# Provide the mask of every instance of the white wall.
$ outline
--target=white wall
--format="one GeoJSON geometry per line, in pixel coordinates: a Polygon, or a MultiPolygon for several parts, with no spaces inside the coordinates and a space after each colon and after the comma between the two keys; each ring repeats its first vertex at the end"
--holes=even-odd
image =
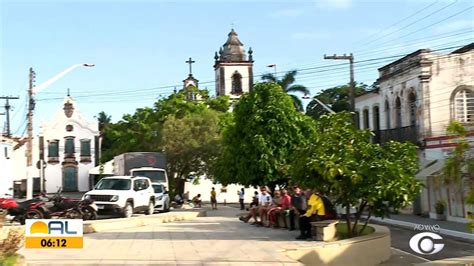
{"type": "MultiPolygon", "coordinates": [[[[244,186],[236,184],[231,184],[227,186],[227,191],[226,195],[222,195],[221,192],[222,184],[213,184],[212,180],[201,177],[198,185],[193,185],[192,183],[188,182],[185,183],[185,192],[189,191],[190,199],[198,194],[201,194],[201,199],[206,202],[210,201],[210,193],[213,186],[217,193],[217,199],[218,203],[223,203],[225,197],[227,203],[239,203],[239,198],[237,192],[241,190],[244,186]]],[[[244,201],[247,208],[250,203],[255,191],[259,191],[259,189],[251,187],[245,189],[245,199],[244,201]]]]}
{"type": "Polygon", "coordinates": [[[3,197],[4,194],[13,194],[13,182],[14,178],[13,171],[14,163],[13,158],[13,152],[12,154],[13,147],[16,143],[6,139],[0,136],[0,193],[0,197],[3,197]],[[6,148],[6,154],[4,153],[6,148]]]}
{"type": "Polygon", "coordinates": [[[430,104],[432,137],[446,135],[445,132],[447,126],[452,116],[450,104],[451,104],[451,96],[456,88],[461,85],[474,85],[474,65],[474,51],[467,52],[469,53],[459,54],[443,55],[442,57],[434,58],[434,62],[432,66],[432,75],[430,85],[430,104]]]}
{"type": "Polygon", "coordinates": [[[245,63],[240,65],[237,63],[223,63],[215,70],[216,78],[216,89],[219,88],[220,80],[220,69],[223,68],[224,70],[224,78],[225,94],[233,98],[238,98],[241,96],[231,95],[232,87],[232,76],[237,70],[242,77],[242,89],[243,93],[249,92],[250,88],[249,85],[250,77],[249,68],[251,68],[248,63],[245,63]]]}

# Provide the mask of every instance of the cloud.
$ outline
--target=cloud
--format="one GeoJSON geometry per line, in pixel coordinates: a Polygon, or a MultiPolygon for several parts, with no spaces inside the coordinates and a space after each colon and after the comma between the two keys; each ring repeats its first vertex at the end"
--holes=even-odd
{"type": "Polygon", "coordinates": [[[444,24],[443,24],[434,29],[435,32],[438,33],[443,33],[461,30],[463,29],[474,28],[474,20],[459,20],[444,24]]]}
{"type": "Polygon", "coordinates": [[[346,9],[352,7],[354,0],[315,0],[317,7],[321,8],[338,9],[346,9]]]}
{"type": "Polygon", "coordinates": [[[298,32],[291,34],[291,36],[290,37],[295,40],[326,40],[330,38],[331,37],[330,34],[329,34],[325,32],[298,32]]]}
{"type": "Polygon", "coordinates": [[[287,8],[289,9],[284,9],[278,10],[269,14],[272,17],[297,17],[303,14],[304,10],[302,9],[295,9],[287,8]]]}

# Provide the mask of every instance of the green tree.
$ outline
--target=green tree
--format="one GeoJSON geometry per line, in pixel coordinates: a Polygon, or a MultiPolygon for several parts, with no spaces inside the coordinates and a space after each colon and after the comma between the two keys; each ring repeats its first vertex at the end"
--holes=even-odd
{"type": "Polygon", "coordinates": [[[387,216],[389,207],[399,209],[410,203],[420,191],[421,184],[414,178],[418,168],[418,159],[415,145],[407,143],[388,142],[384,147],[370,142],[371,132],[357,129],[353,125],[351,121],[351,115],[348,111],[329,115],[323,115],[316,122],[316,133],[312,135],[311,140],[307,145],[301,146],[293,160],[291,171],[294,180],[306,187],[320,189],[333,199],[335,204],[341,205],[346,211],[346,219],[349,237],[360,234],[368,222],[359,231],[357,226],[364,211],[368,211],[368,215],[387,216]],[[357,206],[356,218],[354,223],[349,219],[351,206],[357,206]]]}
{"type": "Polygon", "coordinates": [[[305,144],[312,133],[312,119],[298,112],[293,106],[292,99],[276,83],[260,83],[255,85],[252,92],[243,96],[236,105],[233,114],[233,120],[226,120],[223,135],[222,145],[217,160],[212,164],[211,173],[215,180],[223,184],[238,183],[248,186],[267,185],[273,186],[277,184],[283,185],[288,182],[288,174],[289,162],[293,155],[293,151],[298,147],[305,144]]]}
{"type": "Polygon", "coordinates": [[[305,86],[301,85],[293,84],[295,81],[295,77],[297,74],[297,70],[293,70],[286,73],[282,79],[278,79],[275,75],[269,73],[262,76],[262,80],[270,82],[276,83],[288,94],[289,94],[293,101],[294,105],[299,111],[303,111],[303,105],[301,99],[297,96],[291,93],[302,93],[306,95],[309,94],[309,90],[305,86]]]}
{"type": "Polygon", "coordinates": [[[457,190],[455,194],[461,201],[474,206],[474,155],[470,152],[471,148],[467,138],[468,131],[463,124],[458,121],[453,121],[448,126],[446,132],[448,135],[458,137],[456,147],[455,147],[448,158],[446,159],[442,174],[438,176],[438,180],[445,185],[448,198],[448,202],[450,202],[450,187],[455,186],[457,190]],[[464,182],[464,188],[462,187],[464,182]]]}
{"type": "MultiPolygon", "coordinates": [[[[325,104],[335,112],[348,111],[350,110],[350,105],[349,92],[350,86],[347,84],[322,90],[315,96],[318,100],[325,104]]],[[[328,113],[317,101],[313,100],[308,104],[306,110],[306,114],[316,119],[323,115],[328,113]]],[[[367,92],[368,88],[366,84],[361,83],[356,85],[355,90],[355,95],[356,97],[363,94],[367,92]]]]}
{"type": "Polygon", "coordinates": [[[175,182],[172,187],[174,193],[182,194],[184,189],[184,182],[188,176],[192,175],[200,176],[207,173],[209,163],[213,158],[217,156],[218,146],[220,142],[220,133],[219,126],[220,118],[223,114],[213,110],[205,110],[202,112],[189,114],[181,118],[173,116],[168,118],[163,125],[163,149],[167,156],[167,165],[168,174],[173,177],[175,182]]]}
{"type": "MultiPolygon", "coordinates": [[[[189,87],[184,91],[173,94],[166,98],[158,100],[153,107],[138,108],[133,115],[128,114],[124,115],[122,119],[116,123],[107,123],[107,127],[104,127],[103,138],[107,141],[102,153],[101,163],[112,159],[116,155],[127,152],[140,151],[153,151],[157,152],[162,151],[162,131],[163,125],[169,117],[178,118],[182,118],[190,114],[197,113],[201,113],[208,109],[224,112],[229,109],[229,101],[228,97],[209,98],[207,90],[200,90],[195,87],[189,87]],[[193,100],[194,98],[200,100],[193,100]]],[[[99,114],[100,121],[107,121],[105,113],[102,116],[99,114]]]]}

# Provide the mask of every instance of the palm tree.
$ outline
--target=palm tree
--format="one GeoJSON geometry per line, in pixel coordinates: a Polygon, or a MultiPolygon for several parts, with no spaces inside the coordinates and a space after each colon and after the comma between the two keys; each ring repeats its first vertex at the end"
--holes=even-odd
{"type": "Polygon", "coordinates": [[[274,74],[267,73],[262,76],[262,80],[276,83],[281,86],[284,91],[292,97],[295,106],[299,111],[303,111],[303,105],[301,99],[297,96],[291,93],[300,92],[298,93],[309,94],[309,90],[305,86],[301,85],[293,84],[295,81],[295,77],[297,73],[296,69],[286,73],[283,78],[279,80],[274,74]]]}

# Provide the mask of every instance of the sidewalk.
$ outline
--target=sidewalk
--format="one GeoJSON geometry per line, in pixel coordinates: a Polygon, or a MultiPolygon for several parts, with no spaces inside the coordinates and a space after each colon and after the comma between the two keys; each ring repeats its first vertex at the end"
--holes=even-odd
{"type": "Polygon", "coordinates": [[[466,240],[470,240],[474,241],[474,234],[469,230],[468,223],[464,223],[449,221],[440,221],[428,218],[413,215],[401,214],[393,214],[388,218],[371,217],[371,220],[379,223],[393,225],[411,229],[415,229],[415,225],[438,225],[440,229],[439,234],[445,235],[463,239],[466,240]]]}
{"type": "MultiPolygon", "coordinates": [[[[84,249],[22,249],[20,253],[26,257],[29,265],[97,265],[112,264],[185,265],[254,265],[259,266],[272,265],[303,265],[287,256],[283,251],[288,249],[307,248],[326,244],[321,242],[294,240],[300,232],[286,230],[257,227],[241,222],[237,217],[243,212],[233,207],[219,206],[218,210],[207,210],[207,217],[200,217],[193,220],[169,223],[160,223],[137,227],[119,229],[84,235],[84,249]]],[[[392,248],[392,257],[381,265],[408,265],[427,261],[402,251],[392,248]]]]}

